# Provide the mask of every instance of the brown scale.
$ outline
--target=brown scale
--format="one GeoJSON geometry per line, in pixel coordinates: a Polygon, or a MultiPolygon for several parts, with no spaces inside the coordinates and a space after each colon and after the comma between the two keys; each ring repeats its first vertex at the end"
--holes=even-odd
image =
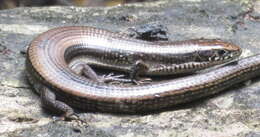
{"type": "MultiPolygon", "coordinates": [[[[29,76],[40,81],[45,86],[43,91],[39,90],[46,95],[43,99],[50,106],[45,106],[48,108],[58,105],[52,104],[54,98],[48,95],[59,95],[63,100],[54,100],[64,104],[68,103],[70,105],[82,109],[87,109],[91,106],[90,110],[94,110],[110,112],[122,112],[129,113],[141,111],[157,110],[177,104],[192,101],[201,97],[209,95],[220,91],[227,87],[242,81],[245,79],[238,79],[230,80],[226,78],[237,74],[240,77],[250,75],[247,79],[253,77],[253,74],[258,74],[259,68],[253,66],[260,66],[260,55],[253,56],[249,58],[240,60],[237,64],[223,67],[209,72],[190,76],[181,79],[171,80],[166,82],[156,83],[145,85],[127,87],[123,86],[113,86],[97,81],[94,82],[89,80],[84,81],[80,79],[78,75],[69,73],[59,73],[63,70],[68,70],[67,65],[51,59],[51,57],[62,59],[64,57],[64,53],[58,52],[60,48],[64,50],[76,43],[68,43],[65,46],[63,42],[58,42],[64,37],[72,37],[83,31],[87,33],[81,34],[90,37],[94,36],[97,37],[110,37],[110,33],[113,37],[113,40],[127,44],[131,42],[141,47],[137,47],[142,53],[146,51],[145,46],[141,46],[140,42],[129,38],[127,42],[118,34],[112,33],[108,31],[86,27],[61,27],[42,34],[33,41],[28,50],[28,61],[27,68],[29,76]],[[41,54],[44,49],[39,47],[41,43],[45,49],[51,45],[55,52],[46,54],[41,54]],[[57,37],[53,36],[53,33],[58,34],[65,31],[72,32],[74,33],[61,33],[64,35],[57,37]],[[243,71],[239,72],[239,70],[243,70],[243,66],[251,71],[243,71]],[[46,42],[50,37],[55,39],[50,40],[48,46],[46,42]],[[257,71],[252,72],[251,68],[257,68],[257,71]],[[219,71],[223,75],[216,75],[219,71]],[[59,67],[51,65],[58,64],[59,67]],[[256,62],[256,64],[251,64],[252,62],[256,62]],[[34,42],[40,40],[42,42],[34,42]],[[42,59],[46,57],[46,61],[42,59]],[[43,77],[44,81],[40,78],[43,77]],[[51,71],[46,69],[51,69],[51,71]]],[[[186,69],[194,71],[197,67],[202,68],[208,65],[207,63],[195,62],[199,64],[178,65],[174,66],[175,65],[163,64],[166,62],[154,62],[149,65],[149,61],[143,60],[134,63],[141,68],[147,66],[151,66],[155,68],[161,64],[163,69],[157,71],[159,75],[160,72],[165,73],[164,69],[175,71],[187,71],[186,69]],[[189,66],[194,68],[192,70],[189,66]]],[[[64,117],[69,117],[73,111],[73,109],[67,105],[63,106],[55,108],[65,112],[64,117]],[[69,113],[63,110],[70,110],[69,113]]],[[[113,53],[104,54],[105,58],[104,62],[114,59],[120,58],[120,55],[113,55],[115,50],[108,51],[113,53]]],[[[214,46],[214,42],[206,41],[202,47],[209,46],[214,46]]],[[[159,49],[156,54],[159,58],[165,57],[159,49]]],[[[191,41],[187,47],[192,49],[193,43],[197,44],[197,41],[191,41]]],[[[118,68],[119,64],[112,64],[113,67],[118,68]]],[[[190,63],[190,60],[182,63],[183,64],[190,63]]],[[[154,55],[146,54],[147,58],[154,55]]],[[[98,53],[99,49],[93,50],[98,53]]],[[[170,72],[165,74],[176,73],[174,72],[170,72]]],[[[181,44],[186,43],[184,42],[186,41],[178,43],[181,44]]],[[[146,45],[146,47],[152,46],[154,45],[146,45]]],[[[137,53],[135,57],[140,57],[137,53]]],[[[150,44],[144,42],[141,44],[150,44]]],[[[113,49],[113,45],[109,48],[113,49]]],[[[233,45],[235,50],[236,45],[233,45]]],[[[176,48],[173,46],[169,48],[176,48]]],[[[100,47],[103,45],[97,45],[100,47]]],[[[107,51],[105,49],[101,51],[107,51]]],[[[130,66],[134,64],[129,64],[130,66]]],[[[106,68],[107,66],[102,66],[106,68]]]]}

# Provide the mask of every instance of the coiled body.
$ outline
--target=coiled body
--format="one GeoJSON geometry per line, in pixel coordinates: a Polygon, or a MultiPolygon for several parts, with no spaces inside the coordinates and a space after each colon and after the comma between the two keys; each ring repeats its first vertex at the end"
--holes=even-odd
{"type": "Polygon", "coordinates": [[[89,111],[121,112],[132,113],[156,110],[191,101],[203,97],[214,94],[234,84],[253,77],[260,72],[260,55],[240,60],[235,64],[225,66],[203,74],[199,74],[173,80],[145,85],[127,86],[129,87],[110,85],[90,80],[82,77],[73,73],[68,64],[80,60],[86,63],[94,65],[113,69],[128,72],[133,64],[137,61],[141,60],[148,66],[148,70],[143,75],[168,75],[178,73],[193,72],[211,66],[229,61],[239,56],[241,52],[240,48],[232,44],[215,40],[193,40],[181,42],[154,43],[137,40],[115,33],[88,27],[63,27],[51,30],[42,34],[32,41],[28,50],[27,65],[28,76],[35,89],[40,93],[42,88],[46,87],[52,91],[57,97],[57,99],[73,107],[89,111]]]}

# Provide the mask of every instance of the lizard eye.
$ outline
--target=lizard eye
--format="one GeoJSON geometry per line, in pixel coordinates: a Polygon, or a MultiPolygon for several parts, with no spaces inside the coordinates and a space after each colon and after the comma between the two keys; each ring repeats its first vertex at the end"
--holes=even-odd
{"type": "Polygon", "coordinates": [[[224,56],[227,52],[224,50],[220,50],[217,52],[219,56],[224,56]]]}

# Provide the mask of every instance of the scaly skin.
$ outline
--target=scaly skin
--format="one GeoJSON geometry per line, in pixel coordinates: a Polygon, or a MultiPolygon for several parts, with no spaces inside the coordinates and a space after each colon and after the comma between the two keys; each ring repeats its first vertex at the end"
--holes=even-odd
{"type": "Polygon", "coordinates": [[[215,65],[228,62],[238,57],[241,53],[241,49],[235,45],[218,40],[207,40],[203,39],[178,42],[160,42],[154,43],[133,39],[123,35],[107,31],[89,27],[61,27],[45,32],[32,41],[28,49],[27,63],[28,79],[35,89],[41,95],[43,103],[48,108],[63,113],[66,117],[73,113],[72,107],[88,111],[114,112],[133,113],[151,111],[173,106],[177,104],[184,103],[219,92],[234,84],[253,77],[259,71],[260,63],[260,55],[238,61],[236,65],[232,64],[212,71],[207,73],[190,76],[170,81],[143,85],[129,86],[129,87],[110,85],[104,83],[91,80],[78,75],[69,68],[79,62],[131,73],[132,69],[137,68],[139,64],[145,70],[133,70],[144,75],[170,75],[180,73],[188,73],[197,71],[215,65]]]}

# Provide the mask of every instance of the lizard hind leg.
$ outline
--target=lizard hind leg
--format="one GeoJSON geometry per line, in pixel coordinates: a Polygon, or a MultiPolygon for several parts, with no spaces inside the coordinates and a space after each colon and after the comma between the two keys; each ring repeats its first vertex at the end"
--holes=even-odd
{"type": "Polygon", "coordinates": [[[80,75],[90,79],[96,82],[106,83],[109,82],[114,81],[129,82],[129,80],[125,79],[123,79],[124,75],[115,75],[112,73],[111,73],[107,75],[100,76],[86,63],[82,61],[83,62],[77,62],[70,65],[70,67],[73,71],[75,73],[78,75],[80,75]]]}
{"type": "Polygon", "coordinates": [[[90,79],[97,82],[103,82],[105,81],[101,78],[103,77],[98,76],[96,72],[87,64],[84,62],[77,62],[72,64],[71,63],[70,67],[73,71],[75,73],[78,75],[80,75],[90,79]]]}
{"type": "Polygon", "coordinates": [[[70,106],[63,102],[58,100],[56,100],[56,96],[53,91],[52,92],[49,88],[45,87],[42,87],[40,91],[41,100],[42,104],[42,106],[48,110],[49,110],[56,113],[62,114],[62,116],[58,119],[63,120],[66,118],[70,118],[73,114],[74,116],[74,110],[70,106]]]}

